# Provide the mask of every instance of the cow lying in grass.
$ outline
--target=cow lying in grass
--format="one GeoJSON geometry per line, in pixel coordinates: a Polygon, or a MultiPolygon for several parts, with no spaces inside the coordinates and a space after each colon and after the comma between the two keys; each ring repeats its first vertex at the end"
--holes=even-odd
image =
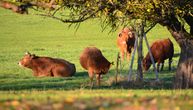
{"type": "Polygon", "coordinates": [[[127,28],[122,29],[117,38],[117,45],[120,50],[121,58],[123,61],[124,59],[125,53],[128,61],[129,61],[132,50],[134,48],[135,38],[134,31],[131,27],[129,28],[125,27],[127,28]]]}
{"type": "MultiPolygon", "coordinates": [[[[174,54],[174,49],[173,44],[169,38],[168,39],[158,40],[153,43],[150,48],[151,51],[154,59],[155,61],[156,63],[157,61],[157,69],[159,72],[160,63],[162,63],[161,71],[163,70],[164,62],[164,60],[169,59],[169,70],[171,70],[171,66],[172,58],[174,54]]],[[[146,70],[147,71],[150,67],[152,63],[151,60],[149,53],[149,51],[146,56],[143,60],[143,66],[144,70],[146,70]]]]}
{"type": "Polygon", "coordinates": [[[24,67],[32,69],[33,73],[34,76],[38,76],[40,77],[44,76],[59,77],[66,77],[73,76],[75,74],[76,70],[75,65],[65,60],[56,58],[44,57],[40,57],[33,54],[27,53],[26,53],[24,57],[20,60],[19,65],[24,67]]]}
{"type": "Polygon", "coordinates": [[[91,86],[93,86],[93,81],[94,75],[96,75],[97,83],[98,86],[100,86],[100,79],[102,74],[106,74],[110,68],[113,63],[111,63],[103,56],[101,51],[95,47],[88,47],[84,49],[80,56],[80,63],[83,68],[87,70],[88,70],[88,72],[91,82],[91,86]]]}

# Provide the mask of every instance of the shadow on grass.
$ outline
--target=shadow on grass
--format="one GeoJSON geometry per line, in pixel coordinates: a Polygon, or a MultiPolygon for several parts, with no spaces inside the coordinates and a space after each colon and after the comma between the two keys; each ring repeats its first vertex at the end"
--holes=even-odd
{"type": "Polygon", "coordinates": [[[113,83],[112,86],[114,89],[120,89],[118,88],[127,89],[152,89],[156,90],[165,89],[172,89],[173,87],[173,83],[172,85],[173,79],[173,77],[168,77],[170,78],[160,79],[158,80],[160,81],[156,81],[156,80],[152,78],[146,79],[145,78],[143,82],[130,81],[129,83],[127,80],[123,80],[116,82],[118,83],[113,83]]]}
{"type": "MultiPolygon", "coordinates": [[[[85,70],[85,72],[78,72],[72,77],[61,78],[53,77],[47,77],[39,78],[31,76],[10,75],[6,75],[4,76],[0,75],[0,90],[2,91],[13,90],[17,91],[22,90],[66,90],[85,89],[91,89],[91,88],[89,84],[89,79],[88,74],[85,70]]],[[[144,77],[145,81],[141,84],[139,84],[135,82],[128,82],[127,79],[127,71],[123,70],[124,73],[121,76],[118,83],[115,84],[115,70],[111,70],[109,73],[102,78],[102,82],[103,82],[100,87],[94,86],[92,89],[172,89],[173,75],[170,74],[171,72],[166,71],[160,75],[160,82],[158,83],[157,84],[154,80],[154,73],[150,72],[151,73],[146,73],[147,75],[144,74],[144,77]]]]}
{"type": "Polygon", "coordinates": [[[122,70],[120,75],[119,75],[117,83],[115,81],[115,77],[112,77],[110,82],[111,87],[110,88],[118,89],[122,88],[123,89],[173,89],[174,74],[176,70],[176,69],[171,70],[173,71],[167,71],[169,70],[165,69],[162,71],[158,73],[159,79],[159,81],[156,81],[156,77],[155,73],[152,68],[152,70],[149,71],[144,73],[143,76],[144,77],[144,81],[140,83],[139,82],[135,82],[134,80],[136,77],[136,72],[138,71],[134,70],[133,69],[132,75],[132,79],[131,77],[132,81],[130,82],[128,82],[128,71],[126,70],[122,70]]]}
{"type": "Polygon", "coordinates": [[[74,77],[88,77],[88,73],[86,71],[84,72],[80,72],[76,73],[74,77]]]}
{"type": "Polygon", "coordinates": [[[80,88],[80,82],[81,82],[84,76],[83,72],[72,77],[58,78],[60,77],[39,77],[27,76],[11,75],[0,75],[0,90],[6,90],[4,91],[11,90],[44,90],[48,89],[59,90],[70,90],[80,88]],[[78,78],[81,77],[83,77],[82,78],[78,78]]]}

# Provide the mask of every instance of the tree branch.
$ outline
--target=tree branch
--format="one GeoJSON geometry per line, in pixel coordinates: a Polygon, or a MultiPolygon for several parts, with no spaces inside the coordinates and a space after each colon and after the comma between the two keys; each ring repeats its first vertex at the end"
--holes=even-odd
{"type": "Polygon", "coordinates": [[[53,12],[52,15],[53,16],[62,8],[66,5],[64,4],[63,4],[53,12]]]}
{"type": "Polygon", "coordinates": [[[153,23],[149,28],[149,29],[145,31],[145,34],[147,34],[151,29],[155,27],[157,23],[153,23]]]}
{"type": "Polygon", "coordinates": [[[185,15],[184,18],[186,22],[190,27],[190,34],[193,35],[193,16],[189,15],[185,15]]]}
{"type": "Polygon", "coordinates": [[[100,11],[101,10],[98,10],[94,12],[88,16],[87,17],[83,16],[78,19],[73,19],[75,20],[69,19],[63,19],[52,15],[44,14],[36,14],[38,15],[52,18],[60,21],[64,23],[77,23],[85,21],[93,17],[96,13],[100,11]]]}

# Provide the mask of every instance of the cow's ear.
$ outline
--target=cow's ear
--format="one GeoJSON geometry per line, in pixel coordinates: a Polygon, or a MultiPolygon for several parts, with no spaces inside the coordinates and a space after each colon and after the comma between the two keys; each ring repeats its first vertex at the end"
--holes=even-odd
{"type": "Polygon", "coordinates": [[[114,62],[111,62],[110,65],[111,68],[114,64],[114,62]]]}
{"type": "Polygon", "coordinates": [[[123,36],[121,35],[123,34],[119,33],[119,37],[123,36]]]}
{"type": "Polygon", "coordinates": [[[36,57],[35,54],[32,54],[31,57],[32,59],[36,57]]]}
{"type": "Polygon", "coordinates": [[[24,54],[27,55],[31,55],[28,51],[24,54]]]}

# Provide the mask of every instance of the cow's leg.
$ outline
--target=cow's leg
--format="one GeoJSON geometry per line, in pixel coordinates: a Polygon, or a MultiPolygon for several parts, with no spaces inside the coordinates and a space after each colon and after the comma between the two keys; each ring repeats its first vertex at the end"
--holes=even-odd
{"type": "Polygon", "coordinates": [[[36,76],[37,78],[38,74],[37,72],[33,72],[33,76],[36,76]]]}
{"type": "Polygon", "coordinates": [[[68,73],[65,71],[65,68],[62,68],[58,66],[59,67],[52,68],[49,72],[49,76],[56,77],[64,77],[69,75],[64,73],[68,73]]]}
{"type": "Polygon", "coordinates": [[[121,55],[121,60],[124,61],[124,55],[125,51],[122,49],[120,53],[121,55]]]}
{"type": "Polygon", "coordinates": [[[162,61],[162,62],[161,70],[159,71],[163,71],[164,63],[164,61],[162,61]]]}
{"type": "Polygon", "coordinates": [[[133,49],[129,46],[127,46],[127,53],[126,51],[127,55],[127,61],[131,60],[130,59],[131,54],[132,50],[133,49]]]}
{"type": "Polygon", "coordinates": [[[157,71],[159,72],[160,65],[160,61],[158,61],[157,64],[157,71]]]}
{"type": "Polygon", "coordinates": [[[171,68],[172,58],[169,58],[168,62],[169,60],[168,64],[169,62],[169,68],[168,68],[170,72],[171,70],[171,68]]]}
{"type": "Polygon", "coordinates": [[[42,72],[38,72],[38,77],[44,77],[49,76],[49,73],[51,72],[47,71],[43,72],[45,71],[40,71],[42,72]]]}
{"type": "Polygon", "coordinates": [[[99,87],[100,85],[100,79],[101,75],[100,74],[96,74],[97,84],[99,87]]]}
{"type": "Polygon", "coordinates": [[[38,77],[44,77],[48,75],[40,74],[39,73],[38,77]]]}
{"type": "Polygon", "coordinates": [[[93,84],[94,73],[91,68],[90,70],[89,68],[88,72],[90,80],[90,86],[93,87],[94,83],[93,84]]]}
{"type": "Polygon", "coordinates": [[[49,72],[49,76],[56,77],[61,77],[65,75],[62,75],[62,72],[56,69],[53,69],[53,70],[49,72]]]}
{"type": "Polygon", "coordinates": [[[127,52],[127,61],[131,60],[130,59],[131,54],[127,52]]]}
{"type": "Polygon", "coordinates": [[[52,70],[50,69],[46,71],[42,70],[38,72],[38,76],[40,77],[51,76],[51,74],[52,70]]]}

